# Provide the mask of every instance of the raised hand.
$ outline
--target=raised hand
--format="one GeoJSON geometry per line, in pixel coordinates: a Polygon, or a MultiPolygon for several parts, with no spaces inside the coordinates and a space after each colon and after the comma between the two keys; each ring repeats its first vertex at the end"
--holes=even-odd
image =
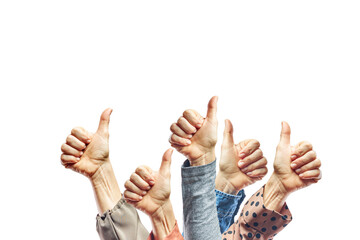
{"type": "Polygon", "coordinates": [[[311,144],[307,142],[301,142],[294,147],[291,147],[290,142],[290,136],[291,132],[290,127],[287,122],[283,122],[282,127],[280,141],[277,148],[274,164],[274,174],[278,179],[281,183],[285,191],[289,193],[293,192],[297,190],[308,186],[311,184],[318,182],[321,178],[321,170],[320,172],[321,161],[318,159],[316,154],[311,144]]]}
{"type": "Polygon", "coordinates": [[[132,204],[133,206],[151,216],[154,214],[165,205],[168,204],[171,191],[170,183],[171,175],[170,169],[171,163],[171,156],[173,151],[172,149],[168,149],[163,156],[161,165],[159,171],[157,172],[152,171],[149,167],[142,166],[137,168],[135,172],[131,175],[130,179],[125,182],[125,189],[124,196],[128,203],[132,204]]]}
{"type": "Polygon", "coordinates": [[[223,137],[223,141],[221,149],[221,155],[219,167],[219,172],[216,178],[216,189],[227,193],[236,195],[238,191],[251,184],[263,178],[267,172],[267,166],[266,168],[267,161],[260,148],[260,143],[256,140],[252,139],[243,141],[238,144],[234,144],[233,133],[233,126],[230,120],[225,120],[225,128],[223,137]]]}
{"type": "Polygon", "coordinates": [[[97,131],[95,133],[91,133],[80,127],[73,128],[70,134],[67,138],[65,143],[60,147],[63,153],[61,156],[61,162],[64,166],[82,174],[90,178],[95,174],[104,163],[109,162],[109,126],[110,116],[112,112],[112,109],[107,109],[102,113],[97,131]]]}
{"type": "Polygon", "coordinates": [[[217,140],[217,126],[218,124],[216,116],[217,108],[217,102],[218,98],[215,96],[210,99],[208,106],[207,115],[204,119],[199,113],[194,110],[188,110],[184,111],[183,116],[178,119],[177,123],[173,123],[170,128],[172,134],[169,141],[174,148],[188,158],[192,166],[203,165],[215,160],[215,147],[217,140]]]}
{"type": "Polygon", "coordinates": [[[293,192],[317,182],[321,179],[321,174],[320,167],[321,163],[319,159],[318,160],[316,154],[312,149],[312,145],[307,142],[301,142],[293,148],[290,144],[290,137],[291,131],[288,123],[282,121],[282,128],[280,137],[280,141],[277,147],[274,163],[274,172],[266,184],[264,190],[264,205],[268,208],[280,212],[288,196],[293,192]]]}

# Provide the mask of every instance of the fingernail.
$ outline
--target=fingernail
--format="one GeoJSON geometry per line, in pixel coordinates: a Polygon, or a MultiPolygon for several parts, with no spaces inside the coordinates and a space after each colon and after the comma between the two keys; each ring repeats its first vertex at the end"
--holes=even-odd
{"type": "Polygon", "coordinates": [[[292,163],[290,164],[291,168],[295,168],[297,165],[294,163],[292,163]]]}
{"type": "Polygon", "coordinates": [[[139,199],[142,200],[142,198],[143,197],[139,196],[139,199]]]}
{"type": "Polygon", "coordinates": [[[77,161],[80,161],[80,158],[76,158],[77,161]]]}
{"type": "Polygon", "coordinates": [[[154,185],[156,183],[153,181],[148,182],[152,185],[154,185]]]}
{"type": "Polygon", "coordinates": [[[148,193],[145,191],[143,191],[142,194],[145,195],[148,193]]]}
{"type": "Polygon", "coordinates": [[[300,168],[298,169],[297,169],[294,171],[298,174],[301,170],[300,168]]]}
{"type": "Polygon", "coordinates": [[[191,141],[187,139],[186,142],[186,143],[190,145],[191,143],[191,141]]]}
{"type": "Polygon", "coordinates": [[[80,156],[84,155],[83,154],[82,150],[80,153],[80,156]]]}
{"type": "Polygon", "coordinates": [[[152,188],[149,186],[148,185],[147,190],[150,190],[152,188]]]}
{"type": "Polygon", "coordinates": [[[239,156],[241,158],[243,158],[247,155],[244,153],[240,153],[239,156]]]}
{"type": "Polygon", "coordinates": [[[89,143],[91,142],[91,139],[87,139],[86,142],[89,143]]]}
{"type": "Polygon", "coordinates": [[[305,174],[301,174],[298,176],[302,178],[304,175],[305,174]]]}
{"type": "Polygon", "coordinates": [[[252,174],[252,172],[248,172],[247,174],[246,172],[246,175],[251,176],[252,174]]]}
{"type": "Polygon", "coordinates": [[[241,170],[244,172],[246,172],[248,168],[249,167],[246,167],[241,170]]]}
{"type": "Polygon", "coordinates": [[[241,168],[246,164],[242,161],[239,161],[238,163],[238,167],[241,168]]]}
{"type": "Polygon", "coordinates": [[[291,158],[293,160],[297,158],[297,155],[292,155],[291,158]]]}

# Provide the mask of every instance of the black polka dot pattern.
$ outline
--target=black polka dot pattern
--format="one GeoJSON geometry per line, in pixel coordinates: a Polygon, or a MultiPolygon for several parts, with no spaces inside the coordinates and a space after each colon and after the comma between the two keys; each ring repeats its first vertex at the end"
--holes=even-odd
{"type": "Polygon", "coordinates": [[[256,239],[267,240],[272,238],[285,227],[291,221],[292,217],[286,203],[279,213],[268,209],[264,206],[263,199],[263,188],[262,188],[254,194],[246,203],[240,214],[239,220],[231,226],[223,235],[222,240],[250,240],[256,239]]]}

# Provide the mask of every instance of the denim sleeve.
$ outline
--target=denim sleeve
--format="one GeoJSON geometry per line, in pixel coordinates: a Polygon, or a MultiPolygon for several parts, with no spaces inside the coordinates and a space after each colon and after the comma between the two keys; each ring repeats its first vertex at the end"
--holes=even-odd
{"type": "Polygon", "coordinates": [[[219,222],[220,228],[221,233],[224,233],[234,222],[234,218],[238,212],[239,208],[245,197],[245,194],[244,190],[238,191],[240,192],[236,195],[232,195],[216,190],[215,189],[216,197],[216,203],[219,222]]]}

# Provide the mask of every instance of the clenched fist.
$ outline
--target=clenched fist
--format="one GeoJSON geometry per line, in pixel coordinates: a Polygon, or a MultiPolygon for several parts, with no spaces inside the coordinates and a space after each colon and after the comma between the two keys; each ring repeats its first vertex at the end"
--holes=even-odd
{"type": "Polygon", "coordinates": [[[267,166],[266,168],[267,161],[260,148],[260,144],[257,140],[251,139],[242,141],[238,144],[234,144],[233,133],[233,126],[230,120],[225,120],[225,126],[221,151],[221,155],[219,167],[219,173],[216,179],[216,189],[227,193],[236,195],[243,188],[263,178],[267,172],[267,166]]]}
{"type": "Polygon", "coordinates": [[[287,122],[283,122],[282,127],[280,141],[277,148],[274,164],[274,174],[278,179],[281,183],[283,187],[286,192],[290,193],[302,188],[309,186],[310,184],[318,182],[321,178],[321,169],[320,171],[321,161],[317,157],[312,145],[307,142],[301,142],[294,147],[290,146],[290,136],[291,132],[290,127],[287,122]]]}
{"type": "Polygon", "coordinates": [[[188,158],[192,166],[203,165],[211,162],[215,160],[215,147],[217,140],[217,128],[218,124],[216,116],[217,108],[217,97],[215,96],[211,98],[208,104],[207,116],[204,119],[199,113],[194,110],[186,110],[183,114],[183,116],[178,119],[177,123],[173,123],[170,128],[172,134],[169,141],[174,148],[188,158]]]}
{"type": "Polygon", "coordinates": [[[71,133],[67,138],[65,143],[60,147],[63,153],[61,156],[61,162],[64,166],[82,174],[90,178],[93,176],[104,163],[109,162],[109,126],[110,116],[112,112],[112,109],[107,109],[102,113],[97,131],[95,133],[91,133],[80,127],[72,129],[71,133]]]}

